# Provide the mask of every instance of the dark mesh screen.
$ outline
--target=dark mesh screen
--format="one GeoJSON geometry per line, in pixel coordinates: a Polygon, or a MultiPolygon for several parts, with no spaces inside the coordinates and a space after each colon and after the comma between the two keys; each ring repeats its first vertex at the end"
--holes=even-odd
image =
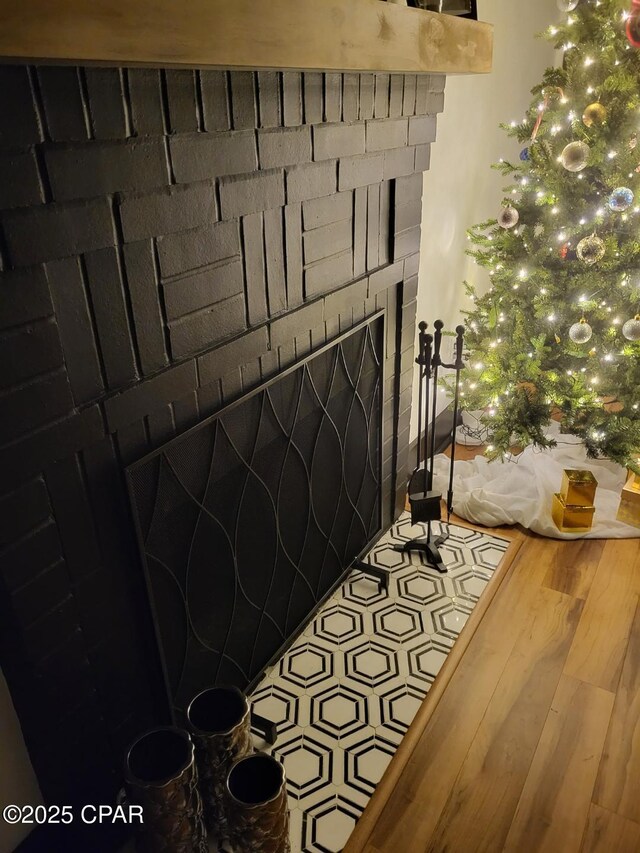
{"type": "Polygon", "coordinates": [[[380,529],[381,398],[383,322],[380,316],[193,429],[126,469],[171,700],[181,710],[198,691],[215,684],[233,684],[245,690],[305,620],[380,529]]]}

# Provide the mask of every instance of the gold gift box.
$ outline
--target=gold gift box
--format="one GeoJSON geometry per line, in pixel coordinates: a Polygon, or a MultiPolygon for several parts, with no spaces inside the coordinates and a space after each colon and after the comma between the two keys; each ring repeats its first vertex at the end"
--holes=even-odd
{"type": "Polygon", "coordinates": [[[617,515],[617,519],[622,522],[635,527],[640,528],[640,502],[632,502],[625,499],[625,493],[623,490],[623,495],[619,507],[617,515]]]}
{"type": "MultiPolygon", "coordinates": [[[[632,470],[628,469],[628,477],[624,489],[625,492],[631,492],[640,495],[640,475],[638,475],[632,470]]],[[[637,461],[640,463],[640,460],[637,461]]]]}
{"type": "Polygon", "coordinates": [[[565,505],[575,507],[593,507],[598,483],[591,471],[569,469],[565,469],[563,475],[560,495],[563,497],[565,505]]]}
{"type": "Polygon", "coordinates": [[[553,495],[552,506],[552,518],[559,530],[564,533],[581,533],[591,531],[595,510],[595,506],[568,505],[560,492],[553,495]]]}

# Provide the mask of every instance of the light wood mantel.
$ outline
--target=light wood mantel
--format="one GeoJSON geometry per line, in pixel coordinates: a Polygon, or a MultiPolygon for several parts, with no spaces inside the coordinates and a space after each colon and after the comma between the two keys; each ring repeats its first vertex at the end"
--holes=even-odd
{"type": "Polygon", "coordinates": [[[4,61],[40,61],[84,64],[243,68],[440,73],[486,73],[491,70],[493,37],[492,25],[373,0],[0,0],[0,59],[4,61]]]}

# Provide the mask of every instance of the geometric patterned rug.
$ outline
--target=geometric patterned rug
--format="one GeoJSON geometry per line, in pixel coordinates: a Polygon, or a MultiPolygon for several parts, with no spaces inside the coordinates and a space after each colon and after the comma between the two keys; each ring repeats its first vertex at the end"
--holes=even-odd
{"type": "Polygon", "coordinates": [[[270,748],[256,736],[256,746],[274,753],[285,765],[291,821],[292,853],[337,853],[342,850],[459,634],[510,544],[507,540],[451,524],[448,541],[440,548],[449,574],[441,575],[424,564],[419,554],[400,554],[390,546],[425,534],[420,525],[412,526],[406,512],[364,559],[391,571],[388,593],[380,593],[376,582],[356,571],[332,597],[274,667],[270,668],[249,699],[255,711],[277,723],[277,743],[270,748]]]}

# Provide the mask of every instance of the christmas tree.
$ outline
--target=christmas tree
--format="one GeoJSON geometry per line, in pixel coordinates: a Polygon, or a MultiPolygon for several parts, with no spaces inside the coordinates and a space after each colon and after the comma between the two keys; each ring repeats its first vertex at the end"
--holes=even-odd
{"type": "Polygon", "coordinates": [[[552,418],[561,421],[562,431],[581,436],[591,457],[606,457],[625,465],[637,459],[640,443],[640,179],[640,53],[627,40],[628,3],[617,0],[557,0],[568,18],[543,34],[564,52],[561,67],[547,69],[524,120],[504,127],[523,146],[517,163],[502,161],[494,166],[511,179],[499,216],[470,230],[474,259],[489,271],[492,286],[481,297],[465,282],[475,306],[467,315],[469,358],[463,390],[464,408],[485,410],[482,420],[489,435],[488,456],[499,456],[515,445],[553,446],[546,434],[552,418]]]}

